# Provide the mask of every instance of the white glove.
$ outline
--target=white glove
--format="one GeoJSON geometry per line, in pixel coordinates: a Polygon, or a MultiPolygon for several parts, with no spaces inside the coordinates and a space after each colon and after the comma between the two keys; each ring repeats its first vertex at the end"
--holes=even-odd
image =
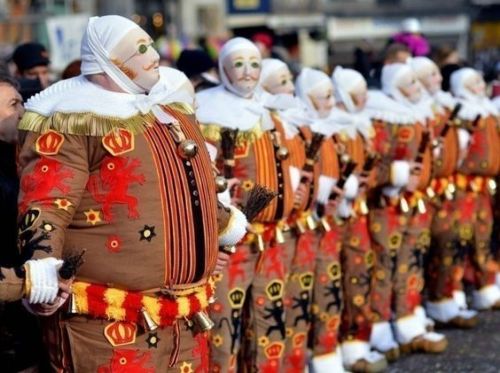
{"type": "Polygon", "coordinates": [[[358,178],[354,175],[351,174],[347,179],[344,185],[344,193],[345,191],[344,197],[349,200],[352,200],[356,198],[358,193],[359,186],[359,182],[358,178]]]}
{"type": "Polygon", "coordinates": [[[458,142],[460,151],[461,150],[465,150],[469,146],[470,138],[471,137],[468,131],[464,129],[460,128],[457,132],[458,136],[458,142]]]}
{"type": "Polygon", "coordinates": [[[245,235],[247,231],[246,229],[248,222],[245,216],[242,211],[232,205],[228,206],[231,210],[231,216],[227,226],[224,231],[219,234],[219,246],[229,246],[236,245],[245,235]]]}
{"type": "Polygon", "coordinates": [[[28,299],[30,303],[52,303],[56,299],[59,288],[58,271],[64,262],[62,260],[54,258],[44,258],[46,259],[34,260],[30,260],[25,263],[27,267],[27,275],[29,275],[29,280],[31,285],[29,290],[28,299]]]}
{"type": "Polygon", "coordinates": [[[392,162],[391,167],[391,184],[396,187],[401,188],[405,186],[409,183],[410,177],[410,164],[406,161],[397,160],[392,162]]]}

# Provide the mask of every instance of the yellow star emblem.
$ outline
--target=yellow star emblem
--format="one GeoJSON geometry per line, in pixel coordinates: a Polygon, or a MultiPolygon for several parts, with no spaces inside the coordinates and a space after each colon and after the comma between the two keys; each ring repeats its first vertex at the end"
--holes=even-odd
{"type": "Polygon", "coordinates": [[[192,364],[185,361],[181,364],[180,368],[180,372],[183,373],[192,373],[194,372],[192,366],[192,364]]]}
{"type": "Polygon", "coordinates": [[[102,221],[100,215],[100,211],[92,210],[94,209],[89,209],[89,210],[84,212],[85,215],[87,219],[86,222],[93,225],[97,224],[97,223],[102,221]]]}
{"type": "Polygon", "coordinates": [[[54,204],[60,209],[64,209],[62,210],[68,211],[69,207],[73,205],[69,200],[65,199],[56,199],[54,202],[54,204]]]}

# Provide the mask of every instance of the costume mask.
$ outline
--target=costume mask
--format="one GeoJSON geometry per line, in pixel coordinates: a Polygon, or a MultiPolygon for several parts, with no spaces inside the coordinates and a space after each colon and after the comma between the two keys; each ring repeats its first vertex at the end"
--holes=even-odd
{"type": "Polygon", "coordinates": [[[159,79],[159,54],[153,47],[153,42],[151,38],[146,32],[139,28],[134,28],[128,32],[114,48],[110,53],[110,61],[114,64],[131,80],[146,91],[148,91],[156,84],[159,79]]]}
{"type": "Polygon", "coordinates": [[[335,105],[335,99],[333,93],[333,86],[330,80],[326,80],[326,81],[319,83],[314,88],[309,91],[308,95],[312,103],[320,118],[324,118],[328,116],[330,112],[335,105]]]}
{"type": "Polygon", "coordinates": [[[275,95],[278,94],[288,94],[293,95],[295,91],[293,77],[287,66],[281,66],[267,77],[262,83],[263,88],[270,93],[275,95]]]}
{"type": "Polygon", "coordinates": [[[261,70],[261,58],[258,50],[244,49],[240,49],[228,54],[222,61],[223,70],[232,91],[242,97],[251,97],[259,81],[261,70]]]}
{"type": "Polygon", "coordinates": [[[466,89],[467,89],[475,95],[482,97],[486,97],[486,85],[483,78],[482,77],[479,73],[475,72],[476,73],[472,74],[464,80],[464,85],[466,89]]]}
{"type": "Polygon", "coordinates": [[[415,75],[412,71],[412,73],[406,74],[400,78],[397,87],[404,96],[412,103],[416,103],[420,100],[421,96],[421,85],[417,80],[415,75]]]}

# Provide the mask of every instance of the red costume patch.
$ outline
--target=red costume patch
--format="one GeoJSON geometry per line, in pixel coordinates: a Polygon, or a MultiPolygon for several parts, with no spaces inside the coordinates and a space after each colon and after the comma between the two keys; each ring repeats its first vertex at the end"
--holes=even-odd
{"type": "Polygon", "coordinates": [[[140,355],[138,350],[126,349],[115,349],[109,363],[107,363],[98,367],[97,373],[154,373],[155,371],[154,367],[150,367],[151,363],[151,352],[145,352],[140,355]]]}
{"type": "Polygon", "coordinates": [[[22,199],[20,203],[20,213],[24,212],[30,203],[36,202],[45,205],[51,205],[54,201],[48,197],[54,190],[58,190],[62,194],[66,194],[70,192],[70,187],[65,184],[66,179],[74,177],[73,172],[65,168],[61,163],[54,159],[47,158],[42,156],[35,165],[31,173],[23,175],[21,182],[22,199]]]}
{"type": "Polygon", "coordinates": [[[144,174],[134,174],[135,170],[139,167],[141,163],[138,159],[130,159],[127,157],[118,157],[106,156],[102,162],[99,175],[91,175],[87,184],[87,188],[96,202],[101,203],[104,220],[109,221],[113,220],[112,209],[112,205],[123,204],[127,205],[129,218],[134,219],[140,218],[137,209],[138,202],[137,198],[129,194],[128,189],[132,183],[143,184],[145,180],[144,174]]]}

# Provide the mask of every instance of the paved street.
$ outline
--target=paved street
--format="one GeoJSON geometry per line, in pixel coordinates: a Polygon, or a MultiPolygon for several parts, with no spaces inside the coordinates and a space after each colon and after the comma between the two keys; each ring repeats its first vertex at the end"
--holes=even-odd
{"type": "Polygon", "coordinates": [[[406,356],[402,358],[396,363],[392,364],[388,372],[392,373],[413,372],[423,373],[428,372],[439,373],[443,372],[458,373],[472,372],[491,373],[496,373],[500,372],[500,311],[480,313],[480,322],[475,329],[468,331],[464,331],[455,329],[439,330],[448,336],[449,344],[447,351],[440,355],[430,355],[418,354],[406,356]]]}

